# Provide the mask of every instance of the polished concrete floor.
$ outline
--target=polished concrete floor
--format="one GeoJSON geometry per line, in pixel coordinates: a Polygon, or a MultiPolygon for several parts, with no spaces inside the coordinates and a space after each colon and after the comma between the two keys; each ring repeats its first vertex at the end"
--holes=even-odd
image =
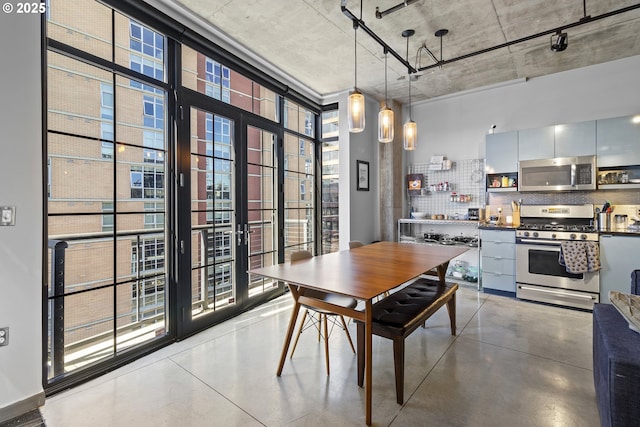
{"type": "MultiPolygon", "coordinates": [[[[290,313],[291,297],[287,294],[261,307],[159,351],[98,379],[48,398],[41,411],[47,427],[108,426],[331,426],[364,425],[364,390],[356,385],[356,358],[341,331],[335,330],[330,339],[331,375],[325,373],[323,346],[311,330],[303,334],[293,359],[287,360],[281,378],[275,375],[282,343],[290,313]]],[[[419,328],[406,341],[405,404],[396,404],[391,341],[375,337],[373,343],[373,426],[599,426],[592,375],[592,319],[590,313],[548,306],[480,293],[462,286],[457,297],[457,337],[451,337],[445,308],[429,319],[426,329],[419,328]]],[[[355,326],[350,322],[349,327],[355,339],[355,326]]]]}

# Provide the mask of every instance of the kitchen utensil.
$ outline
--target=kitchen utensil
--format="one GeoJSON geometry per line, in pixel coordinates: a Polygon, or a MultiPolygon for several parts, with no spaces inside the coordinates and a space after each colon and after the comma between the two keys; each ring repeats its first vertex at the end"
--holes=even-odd
{"type": "Polygon", "coordinates": [[[611,226],[611,216],[610,212],[604,211],[605,212],[600,212],[598,215],[598,229],[603,231],[607,231],[610,230],[611,226]]]}
{"type": "Polygon", "coordinates": [[[614,216],[614,224],[616,229],[625,229],[627,228],[627,224],[628,216],[623,214],[617,214],[615,215],[614,216]]]}
{"type": "Polygon", "coordinates": [[[441,240],[442,236],[442,234],[429,232],[427,232],[423,234],[425,241],[439,242],[441,240]]]}

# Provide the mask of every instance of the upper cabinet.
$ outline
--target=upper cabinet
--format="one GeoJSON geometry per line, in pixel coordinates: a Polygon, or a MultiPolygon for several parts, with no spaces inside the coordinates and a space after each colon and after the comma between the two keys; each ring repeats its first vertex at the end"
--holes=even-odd
{"type": "Polygon", "coordinates": [[[636,165],[640,165],[640,115],[597,120],[597,161],[598,167],[612,167],[636,165]]]}
{"type": "Polygon", "coordinates": [[[523,160],[546,159],[561,157],[568,157],[596,155],[596,121],[587,121],[575,123],[523,130],[518,132],[518,159],[523,160]]]}
{"type": "Polygon", "coordinates": [[[510,173],[518,171],[518,131],[509,132],[490,134],[486,135],[486,168],[487,174],[510,173]]]}
{"type": "Polygon", "coordinates": [[[518,132],[518,158],[521,162],[523,160],[544,159],[556,157],[554,153],[555,135],[555,126],[547,126],[549,127],[528,129],[522,130],[518,132]]]}
{"type": "Polygon", "coordinates": [[[555,157],[568,157],[596,155],[596,120],[555,126],[555,157]]]}

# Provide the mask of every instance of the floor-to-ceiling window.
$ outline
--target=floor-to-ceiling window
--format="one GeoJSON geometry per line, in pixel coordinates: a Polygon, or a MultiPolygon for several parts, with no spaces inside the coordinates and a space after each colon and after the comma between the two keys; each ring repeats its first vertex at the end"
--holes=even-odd
{"type": "MultiPolygon", "coordinates": [[[[284,261],[289,250],[299,248],[316,249],[315,157],[317,112],[234,69],[233,64],[216,58],[215,50],[195,48],[180,39],[180,32],[164,31],[145,22],[145,15],[135,18],[110,8],[107,3],[91,0],[50,0],[46,16],[46,131],[44,149],[46,157],[46,235],[47,291],[45,297],[45,384],[52,391],[95,374],[238,313],[285,290],[281,283],[248,277],[246,269],[284,261]]],[[[162,28],[164,21],[150,19],[162,28]]]]}
{"type": "Polygon", "coordinates": [[[285,105],[284,166],[284,243],[287,260],[291,252],[306,250],[315,251],[315,225],[314,221],[315,203],[315,152],[313,139],[315,135],[315,118],[312,112],[293,102],[286,100],[285,105]]]}
{"type": "Polygon", "coordinates": [[[322,185],[322,206],[321,210],[322,220],[322,253],[334,252],[339,250],[339,155],[338,131],[339,127],[338,116],[338,109],[322,112],[322,175],[321,179],[322,185]]]}
{"type": "Polygon", "coordinates": [[[167,136],[166,115],[167,93],[165,50],[166,38],[160,33],[99,3],[91,1],[69,2],[51,0],[47,16],[47,36],[54,41],[47,54],[47,214],[49,283],[47,295],[47,380],[54,380],[102,361],[149,341],[160,340],[168,333],[167,304],[166,216],[167,136]],[[86,57],[67,54],[56,47],[61,45],[81,51],[86,57]],[[114,72],[116,64],[122,66],[119,73],[114,72]]]}

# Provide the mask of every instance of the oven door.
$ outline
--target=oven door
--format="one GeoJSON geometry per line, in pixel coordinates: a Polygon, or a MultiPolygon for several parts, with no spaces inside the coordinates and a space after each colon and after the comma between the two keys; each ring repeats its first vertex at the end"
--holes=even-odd
{"type": "Polygon", "coordinates": [[[535,240],[531,239],[519,239],[516,245],[516,282],[521,283],[595,293],[599,293],[599,273],[595,272],[576,274],[570,273],[559,263],[560,241],[535,240]]]}

